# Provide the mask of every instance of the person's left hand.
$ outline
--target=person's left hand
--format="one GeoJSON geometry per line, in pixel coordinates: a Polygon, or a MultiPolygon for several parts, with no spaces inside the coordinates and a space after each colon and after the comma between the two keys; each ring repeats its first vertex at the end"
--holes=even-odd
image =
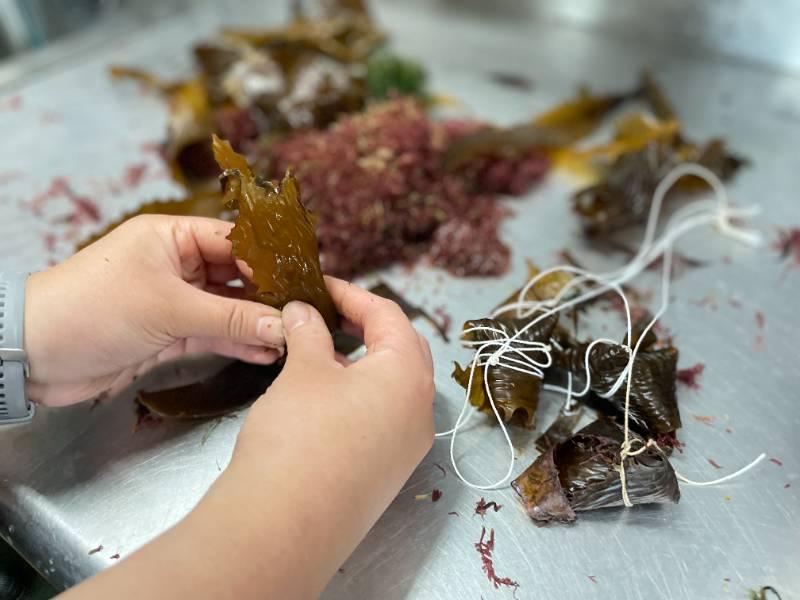
{"type": "Polygon", "coordinates": [[[25,345],[30,367],[28,394],[32,400],[51,405],[67,405],[108,392],[114,394],[155,363],[189,353],[211,352],[259,364],[271,364],[283,354],[284,339],[279,310],[243,299],[244,289],[225,285],[240,277],[240,269],[232,255],[231,242],[225,238],[233,225],[219,220],[189,217],[142,216],[132,219],[61,264],[27,279],[25,311],[25,345]]]}

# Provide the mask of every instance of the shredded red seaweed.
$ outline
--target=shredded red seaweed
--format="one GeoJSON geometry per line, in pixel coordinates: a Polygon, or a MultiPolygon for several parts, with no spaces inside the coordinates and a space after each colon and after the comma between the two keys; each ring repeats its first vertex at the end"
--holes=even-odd
{"type": "Polygon", "coordinates": [[[115,559],[115,560],[120,558],[120,554],[119,553],[115,553],[115,554],[110,556],[109,558],[111,559],[115,559]]]}
{"type": "Polygon", "coordinates": [[[103,550],[104,546],[102,544],[88,551],[88,555],[92,555],[97,553],[103,550]]]}
{"type": "Polygon", "coordinates": [[[776,458],[772,457],[769,460],[778,466],[782,467],[783,466],[783,462],[776,458]]]}
{"type": "Polygon", "coordinates": [[[433,264],[460,276],[486,276],[503,274],[509,266],[509,248],[499,239],[498,228],[508,211],[496,202],[495,194],[521,194],[544,175],[550,165],[540,153],[516,157],[482,157],[453,172],[445,169],[444,154],[451,140],[483,125],[472,122],[438,122],[429,119],[421,105],[409,99],[400,99],[373,106],[364,113],[344,117],[328,129],[299,132],[271,145],[266,151],[267,172],[280,173],[291,166],[303,192],[303,203],[319,217],[317,230],[324,270],[334,275],[349,276],[394,263],[409,263],[425,255],[433,264]]]}
{"type": "Polygon", "coordinates": [[[714,460],[710,458],[707,459],[707,460],[711,466],[715,468],[716,469],[722,469],[722,466],[720,465],[714,460]]]}
{"type": "Polygon", "coordinates": [[[432,491],[431,498],[432,502],[436,502],[442,497],[443,493],[441,490],[437,489],[433,489],[432,491]]]}
{"type": "Polygon", "coordinates": [[[699,384],[698,380],[704,371],[705,367],[703,363],[696,363],[694,366],[677,370],[676,375],[676,380],[693,389],[699,389],[699,384]]]}
{"type": "Polygon", "coordinates": [[[597,582],[597,577],[593,575],[587,575],[587,577],[591,582],[596,584],[597,582]]]}
{"type": "Polygon", "coordinates": [[[490,508],[497,512],[501,509],[503,505],[499,505],[494,501],[486,502],[482,496],[479,501],[476,502],[475,514],[479,515],[483,518],[490,508]]]}
{"type": "Polygon", "coordinates": [[[518,589],[520,584],[508,577],[499,577],[495,572],[492,555],[495,543],[494,530],[490,530],[489,539],[484,541],[486,533],[485,527],[482,527],[482,531],[480,539],[474,546],[481,556],[483,569],[492,585],[497,589],[502,585],[518,589]]]}

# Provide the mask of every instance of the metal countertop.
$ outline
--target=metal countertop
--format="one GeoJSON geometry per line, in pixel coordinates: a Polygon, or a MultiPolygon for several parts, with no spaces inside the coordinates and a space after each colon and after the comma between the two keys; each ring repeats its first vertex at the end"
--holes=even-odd
{"type": "MultiPolygon", "coordinates": [[[[674,333],[683,366],[706,363],[700,390],[679,389],[685,451],[672,459],[676,468],[693,479],[710,479],[739,468],[763,451],[783,464],[766,461],[738,480],[713,488],[683,487],[680,504],[582,513],[574,526],[534,527],[510,490],[482,494],[504,506],[482,519],[472,512],[481,494],[462,486],[448,466],[448,442],[440,440],[366,539],[327,588],[325,598],[511,598],[512,590],[491,588],[474,547],[484,527],[496,530],[495,569],[520,583],[516,598],[747,598],[747,589],[771,584],[788,600],[800,594],[800,419],[798,357],[800,269],[788,269],[772,248],[749,250],[705,231],[682,241],[678,249],[710,263],[674,280],[674,302],[662,322],[674,333]],[[438,503],[414,498],[435,488],[444,492],[438,503]],[[756,310],[767,316],[763,333],[756,327],[756,310]],[[713,415],[710,427],[691,415],[713,415]],[[709,457],[723,466],[724,472],[711,468],[709,457]]],[[[470,112],[504,124],[521,120],[571,95],[580,83],[608,90],[630,88],[643,66],[653,68],[694,140],[720,134],[754,162],[729,186],[735,202],[762,204],[760,223],[769,235],[776,226],[799,225],[800,76],[693,49],[523,18],[480,17],[447,9],[445,3],[423,12],[422,3],[380,3],[377,12],[399,51],[423,60],[430,70],[434,89],[461,98],[470,112]],[[512,90],[494,83],[486,74],[498,70],[524,73],[534,82],[531,91],[512,90]]],[[[108,404],[40,411],[33,425],[0,431],[0,533],[56,586],[69,586],[122,558],[186,515],[226,465],[242,418],[195,424],[170,423],[132,433],[135,418],[130,391],[108,404]]],[[[56,177],[67,177],[73,191],[96,198],[107,221],[145,200],[177,193],[148,145],[163,139],[166,113],[160,100],[109,80],[104,69],[110,62],[145,66],[170,76],[189,70],[189,45],[221,23],[252,18],[226,9],[230,1],[127,32],[70,57],[15,86],[0,103],[0,267],[39,269],[70,254],[69,236],[86,234],[54,222],[69,208],[65,197],[49,203],[43,217],[34,216],[26,203],[49,188],[56,177]],[[127,188],[125,174],[132,165],[146,165],[141,182],[127,188]]],[[[465,319],[480,316],[524,279],[526,257],[548,266],[565,245],[590,260],[601,260],[583,247],[567,199],[573,184],[556,174],[524,199],[508,201],[517,215],[503,225],[503,236],[514,249],[512,272],[497,280],[457,280],[422,267],[389,271],[384,278],[411,300],[428,308],[445,307],[456,327],[465,319]]],[[[459,439],[457,455],[468,476],[494,478],[505,470],[505,442],[489,420],[479,416],[459,439]]],[[[430,338],[437,367],[437,429],[449,429],[460,407],[461,391],[449,378],[451,360],[470,356],[454,343],[446,345],[421,323],[420,328],[430,338]]],[[[539,430],[552,420],[560,400],[554,397],[542,401],[539,430]]],[[[516,447],[530,447],[536,432],[514,432],[516,447]]],[[[526,467],[535,455],[525,450],[519,455],[517,473],[526,467]]],[[[284,16],[263,8],[258,20],[277,22],[284,16]]],[[[654,289],[657,279],[647,274],[636,284],[654,289]]],[[[188,377],[169,368],[164,377],[188,377]]]]}

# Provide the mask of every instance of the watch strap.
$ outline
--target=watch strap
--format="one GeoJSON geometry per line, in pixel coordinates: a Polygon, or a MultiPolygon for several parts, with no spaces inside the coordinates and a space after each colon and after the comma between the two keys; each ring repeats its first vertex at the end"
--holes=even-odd
{"type": "Polygon", "coordinates": [[[24,312],[25,290],[28,275],[24,273],[0,272],[0,424],[27,422],[34,416],[34,404],[28,401],[25,391],[25,381],[27,374],[27,359],[24,349],[24,312]]]}

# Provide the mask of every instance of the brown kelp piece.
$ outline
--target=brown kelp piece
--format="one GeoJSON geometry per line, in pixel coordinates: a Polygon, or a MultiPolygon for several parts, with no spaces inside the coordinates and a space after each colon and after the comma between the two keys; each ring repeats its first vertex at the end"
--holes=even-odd
{"type": "MultiPolygon", "coordinates": [[[[475,367],[469,398],[470,403],[484,413],[494,414],[486,390],[488,388],[500,415],[505,422],[511,422],[527,427],[534,426],[541,387],[541,379],[511,367],[501,361],[495,365],[475,367]]],[[[499,341],[517,334],[536,316],[525,319],[483,319],[467,321],[464,326],[463,340],[477,343],[499,341]],[[474,327],[489,328],[471,331],[474,327]]],[[[524,342],[547,342],[557,322],[557,315],[550,315],[524,331],[517,339],[524,342]]],[[[471,366],[463,368],[456,362],[452,377],[464,388],[468,388],[471,366]]],[[[544,354],[539,350],[526,349],[524,345],[513,345],[519,352],[540,360],[544,360],[544,354]]],[[[511,352],[509,356],[514,357],[515,353],[511,352]]]]}
{"type": "MultiPolygon", "coordinates": [[[[542,453],[531,466],[512,482],[512,486],[519,496],[527,512],[538,526],[553,522],[570,522],[575,520],[577,512],[623,506],[622,485],[619,471],[620,457],[620,445],[624,439],[622,428],[612,420],[602,419],[589,425],[565,441],[542,453]]],[[[656,448],[648,448],[643,453],[625,458],[626,490],[632,505],[641,504],[679,502],[680,493],[675,473],[665,455],[656,448]]],[[[644,442],[634,434],[630,434],[635,441],[644,442]]]]}
{"type": "MultiPolygon", "coordinates": [[[[674,347],[668,346],[663,348],[639,350],[633,364],[629,413],[632,422],[643,430],[655,436],[673,432],[681,426],[675,390],[678,350],[674,347]]],[[[588,362],[592,390],[601,395],[609,392],[626,367],[630,356],[624,346],[615,344],[598,344],[591,349],[588,362]]],[[[579,377],[585,376],[585,359],[589,343],[583,343],[567,349],[559,357],[560,365],[579,377]]],[[[620,414],[625,409],[626,382],[607,400],[620,414]]]]}
{"type": "Polygon", "coordinates": [[[455,139],[449,147],[445,156],[445,165],[450,169],[456,169],[480,156],[494,155],[505,156],[524,154],[535,150],[550,151],[562,149],[574,143],[593,131],[609,113],[640,93],[638,89],[632,92],[619,94],[593,95],[583,91],[574,99],[565,102],[541,114],[529,122],[505,128],[486,127],[455,139]]]}
{"type": "MultiPolygon", "coordinates": [[[[694,162],[706,167],[723,180],[729,179],[745,164],[744,160],[727,152],[722,140],[712,140],[702,147],[686,143],[676,145],[671,141],[653,140],[639,150],[620,155],[609,167],[602,181],[579,191],[573,196],[573,209],[582,219],[584,231],[589,236],[602,237],[644,222],[649,212],[656,187],[666,174],[681,163],[694,162]]],[[[674,191],[688,193],[704,189],[705,185],[691,177],[685,177],[675,186],[674,191]]]]}
{"type": "Polygon", "coordinates": [[[232,242],[234,255],[245,262],[253,271],[252,280],[258,287],[256,294],[257,300],[279,309],[292,300],[299,300],[315,306],[320,312],[331,330],[335,328],[338,321],[337,312],[324,281],[319,259],[318,243],[312,218],[301,202],[299,189],[293,176],[288,171],[280,185],[254,177],[244,157],[234,151],[228,143],[214,136],[213,143],[214,155],[223,172],[222,179],[225,200],[230,208],[238,210],[234,226],[228,237],[232,242]]]}
{"type": "Polygon", "coordinates": [[[569,412],[561,410],[555,419],[543,434],[538,437],[535,442],[535,448],[541,452],[545,452],[558,444],[563,442],[571,437],[583,413],[583,407],[577,406],[569,412]]]}
{"type": "MultiPolygon", "coordinates": [[[[572,278],[571,274],[565,271],[555,271],[543,276],[532,286],[527,291],[521,299],[520,296],[527,283],[542,271],[530,261],[527,261],[527,279],[524,285],[514,291],[493,309],[495,311],[502,307],[522,301],[527,302],[549,300],[553,298],[569,283],[572,278]]],[[[516,312],[512,309],[502,315],[514,315],[516,312]]]]}
{"type": "Polygon", "coordinates": [[[185,419],[212,418],[246,407],[264,393],[281,371],[282,364],[264,366],[235,361],[217,373],[198,382],[183,386],[155,391],[140,391],[136,400],[150,412],[163,417],[185,419]]]}

